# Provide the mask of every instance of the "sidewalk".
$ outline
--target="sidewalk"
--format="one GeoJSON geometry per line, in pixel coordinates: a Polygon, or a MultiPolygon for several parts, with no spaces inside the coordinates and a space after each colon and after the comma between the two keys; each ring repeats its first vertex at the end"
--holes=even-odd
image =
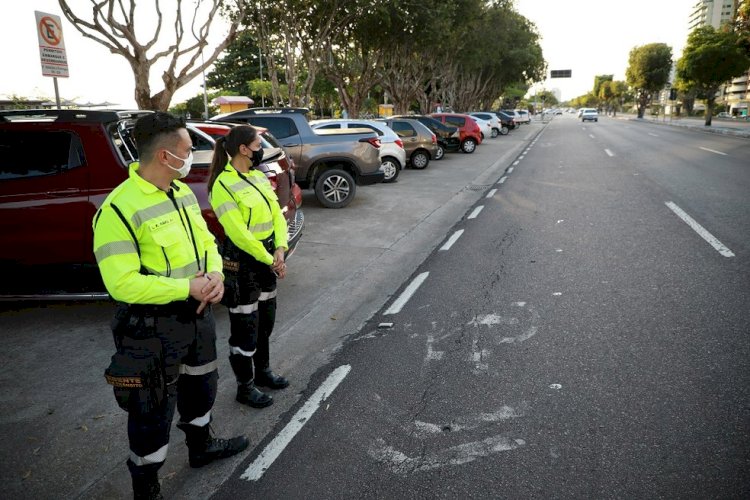
{"type": "Polygon", "coordinates": [[[685,128],[701,132],[740,137],[750,138],[750,121],[730,121],[714,118],[710,127],[705,127],[703,118],[667,117],[658,117],[649,116],[639,120],[634,114],[621,114],[616,117],[611,118],[633,121],[658,125],[662,125],[685,128]]]}

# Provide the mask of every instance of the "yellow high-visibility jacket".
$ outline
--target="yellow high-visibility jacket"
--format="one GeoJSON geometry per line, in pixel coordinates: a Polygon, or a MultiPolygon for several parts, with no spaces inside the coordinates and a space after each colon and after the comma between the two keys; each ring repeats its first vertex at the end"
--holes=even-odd
{"type": "Polygon", "coordinates": [[[261,171],[251,170],[246,174],[238,172],[229,162],[216,179],[209,196],[212,207],[227,236],[235,245],[258,261],[269,265],[273,263],[273,257],[260,242],[274,234],[275,249],[281,247],[288,249],[287,225],[271,183],[261,171]]]}
{"type": "Polygon", "coordinates": [[[138,175],[138,162],[130,165],[129,178],[112,191],[94,217],[94,251],[105,286],[112,297],[116,300],[131,304],[163,304],[189,297],[189,281],[199,272],[223,271],[215,239],[208,229],[195,196],[186,184],[174,180],[169,195],[138,175]]]}

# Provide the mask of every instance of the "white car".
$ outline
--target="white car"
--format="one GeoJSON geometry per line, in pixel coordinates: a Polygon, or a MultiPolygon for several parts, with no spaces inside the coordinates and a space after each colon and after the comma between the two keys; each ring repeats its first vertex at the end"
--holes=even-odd
{"type": "Polygon", "coordinates": [[[381,142],[381,146],[379,151],[381,164],[381,169],[385,173],[384,183],[394,182],[397,178],[401,170],[405,168],[406,164],[406,154],[402,139],[389,127],[385,123],[369,120],[347,119],[321,119],[309,121],[310,125],[313,129],[358,128],[364,128],[372,130],[377,133],[381,142]]]}
{"type": "Polygon", "coordinates": [[[581,122],[590,121],[598,122],[598,113],[596,109],[592,108],[583,108],[581,115],[581,122]]]}
{"type": "Polygon", "coordinates": [[[514,110],[517,115],[516,119],[516,123],[526,124],[530,124],[530,116],[528,111],[526,110],[514,110]]]}
{"type": "Polygon", "coordinates": [[[501,134],[502,129],[502,125],[498,116],[493,113],[476,112],[472,112],[468,114],[476,119],[483,120],[489,122],[491,128],[490,133],[490,137],[494,138],[501,134]]]}
{"type": "Polygon", "coordinates": [[[475,121],[479,125],[481,132],[482,136],[482,140],[488,137],[492,137],[493,132],[491,123],[488,121],[480,118],[474,115],[470,115],[475,121]]]}

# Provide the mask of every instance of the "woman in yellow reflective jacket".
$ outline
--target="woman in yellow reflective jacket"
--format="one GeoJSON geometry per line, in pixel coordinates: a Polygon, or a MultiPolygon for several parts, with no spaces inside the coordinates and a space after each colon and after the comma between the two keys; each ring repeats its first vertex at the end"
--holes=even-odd
{"type": "Polygon", "coordinates": [[[230,362],[238,383],[236,401],[257,408],[263,408],[273,403],[273,398],[259,390],[257,386],[280,389],[290,385],[284,377],[274,374],[269,363],[269,339],[274,326],[276,310],[276,280],[286,276],[285,252],[288,248],[286,222],[271,183],[257,167],[262,163],[263,153],[260,135],[249,124],[232,128],[228,135],[217,140],[208,181],[208,190],[212,207],[226,234],[223,250],[225,272],[229,272],[229,268],[238,268],[237,293],[234,301],[228,302],[230,321],[230,362]]]}

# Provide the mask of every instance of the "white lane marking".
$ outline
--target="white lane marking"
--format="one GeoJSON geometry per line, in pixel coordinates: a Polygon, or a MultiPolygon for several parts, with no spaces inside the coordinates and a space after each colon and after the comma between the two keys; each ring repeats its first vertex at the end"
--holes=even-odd
{"type": "Polygon", "coordinates": [[[519,164],[520,162],[520,160],[516,160],[513,164],[514,166],[519,164]]]}
{"type": "Polygon", "coordinates": [[[514,167],[510,167],[509,169],[508,167],[507,173],[509,174],[513,172],[514,171],[514,167]]]}
{"type": "Polygon", "coordinates": [[[450,250],[450,249],[460,237],[463,233],[464,231],[465,230],[461,229],[455,232],[446,242],[439,250],[441,251],[445,251],[450,250]]]}
{"type": "Polygon", "coordinates": [[[589,134],[589,137],[593,139],[595,138],[595,136],[591,134],[589,134]]]}
{"type": "Polygon", "coordinates": [[[525,155],[521,155],[520,157],[519,155],[518,161],[519,161],[525,158],[525,155]]]}
{"type": "Polygon", "coordinates": [[[506,181],[507,177],[508,176],[503,176],[498,182],[498,184],[502,184],[506,181]]]}
{"type": "Polygon", "coordinates": [[[717,154],[727,156],[727,153],[703,147],[699,147],[699,149],[717,154]]]}
{"type": "Polygon", "coordinates": [[[429,272],[424,272],[415,277],[415,279],[407,287],[389,309],[384,312],[385,315],[396,314],[400,311],[429,275],[429,272]]]}
{"type": "Polygon", "coordinates": [[[486,198],[491,198],[496,194],[497,190],[498,189],[491,189],[486,196],[486,198]]]}
{"type": "Polygon", "coordinates": [[[613,152],[612,154],[612,151],[608,149],[605,149],[605,151],[610,157],[614,157],[615,156],[613,152]]]}
{"type": "Polygon", "coordinates": [[[322,402],[326,400],[351,370],[351,365],[342,365],[334,370],[276,437],[272,440],[255,460],[239,478],[246,480],[255,481],[259,480],[294,437],[320,406],[322,402]]]}
{"type": "Polygon", "coordinates": [[[472,213],[466,218],[468,219],[472,219],[476,218],[483,209],[484,207],[485,206],[481,205],[477,207],[476,207],[472,213]]]}
{"type": "Polygon", "coordinates": [[[712,246],[722,255],[726,257],[733,257],[736,255],[696,221],[673,202],[670,201],[665,203],[671,210],[695,231],[707,242],[712,246]]]}
{"type": "Polygon", "coordinates": [[[648,135],[655,137],[659,137],[659,135],[654,133],[649,132],[648,135]]]}

